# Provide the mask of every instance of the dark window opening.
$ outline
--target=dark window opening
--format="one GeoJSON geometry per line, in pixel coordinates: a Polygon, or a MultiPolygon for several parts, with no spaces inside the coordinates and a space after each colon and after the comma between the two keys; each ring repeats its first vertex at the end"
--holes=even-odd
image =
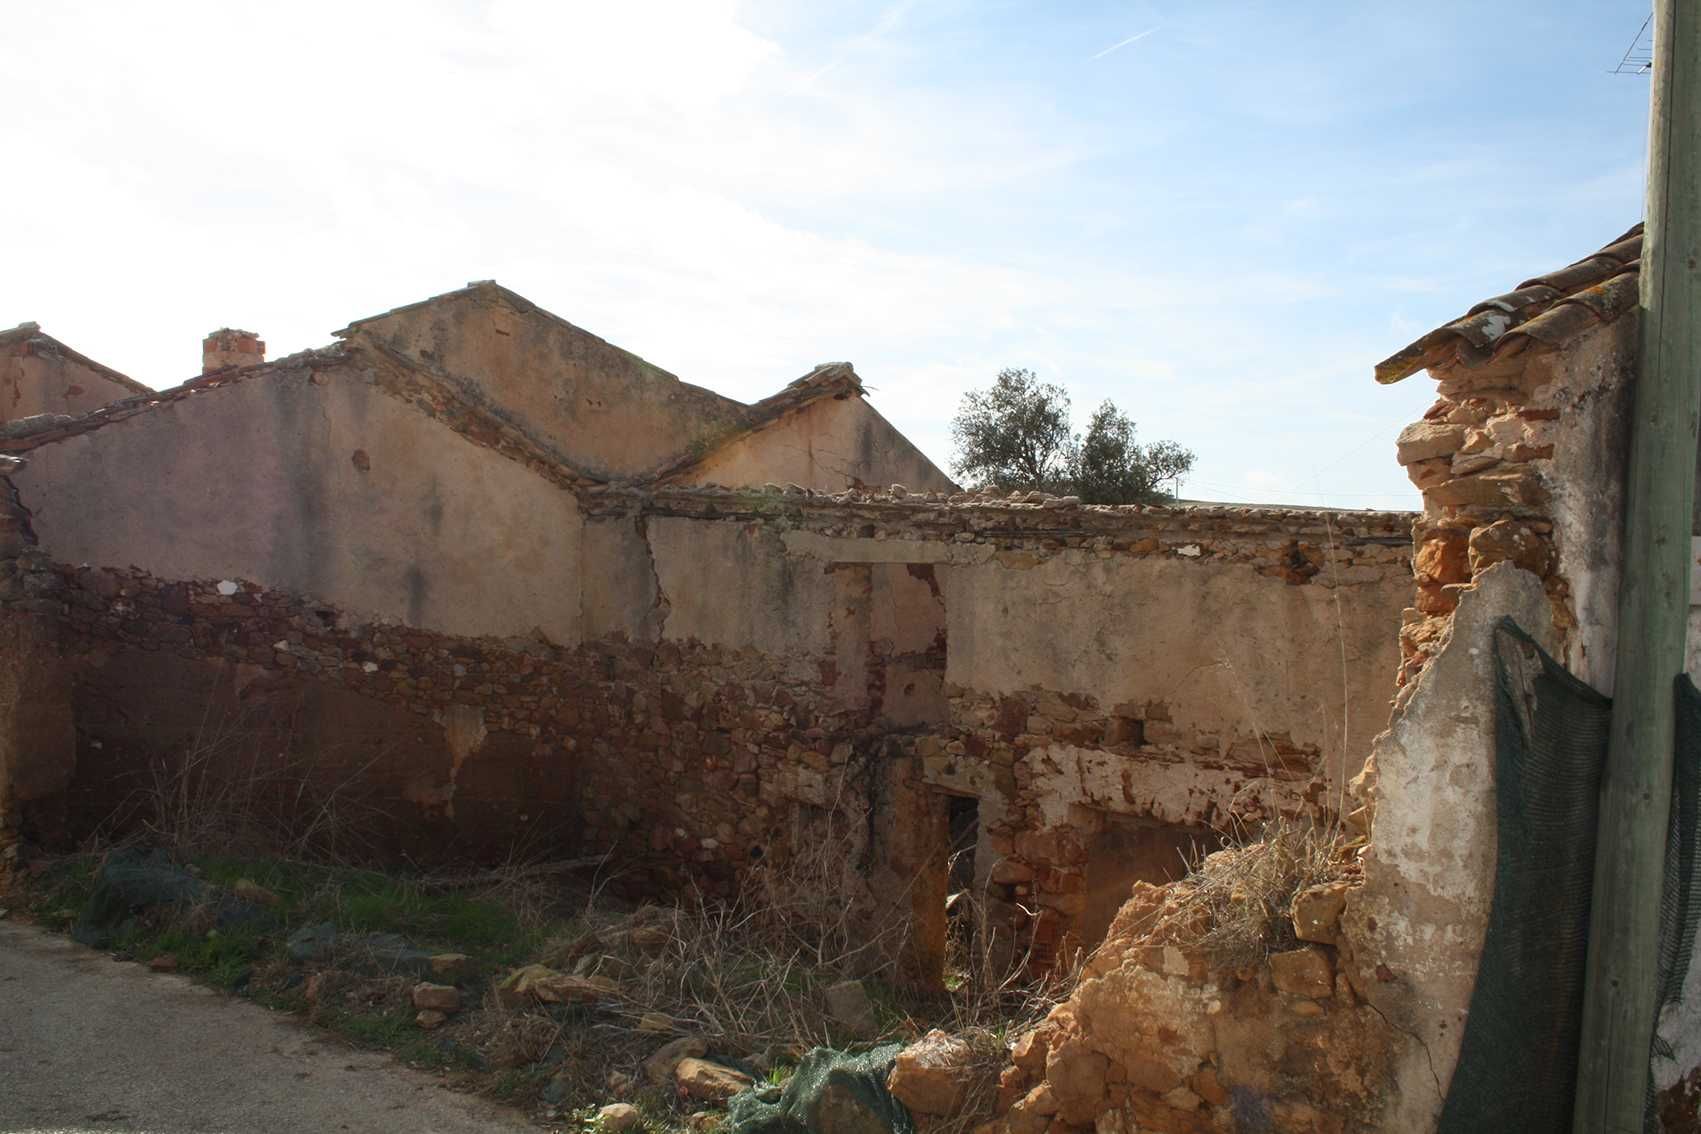
{"type": "Polygon", "coordinates": [[[972,797],[949,796],[948,801],[949,847],[948,872],[950,893],[955,894],[973,888],[975,881],[975,851],[979,836],[979,800],[972,797]]]}

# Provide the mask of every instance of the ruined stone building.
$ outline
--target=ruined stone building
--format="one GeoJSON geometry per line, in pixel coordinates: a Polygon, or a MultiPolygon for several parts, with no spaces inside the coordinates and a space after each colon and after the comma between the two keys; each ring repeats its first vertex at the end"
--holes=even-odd
{"type": "MultiPolygon", "coordinates": [[[[6,387],[31,416],[0,429],[0,843],[66,844],[123,822],[151,769],[194,752],[284,769],[297,798],[353,802],[358,852],[424,861],[531,853],[607,855],[627,885],[662,893],[687,882],[726,892],[746,868],[841,839],[871,911],[903,914],[911,974],[938,978],[947,887],[972,878],[992,921],[1040,965],[1103,941],[1070,999],[1017,1044],[1000,1084],[998,1128],[1009,1132],[1434,1131],[1456,1069],[1495,888],[1495,625],[1508,616],[1586,684],[1611,693],[1627,412],[1636,368],[1639,228],[1582,260],[1477,305],[1376,367],[1385,383],[1429,371],[1439,399],[1389,446],[1424,496],[1419,514],[1225,507],[1083,506],[1068,498],[961,493],[867,404],[849,365],[826,366],[752,407],[687,384],[487,283],[350,325],[333,346],[268,363],[245,331],[211,336],[206,374],[170,391],[141,394],[32,329],[0,337],[6,387]],[[1315,815],[1344,824],[1342,874],[1293,903],[1294,949],[1226,968],[1201,947],[1183,855],[1278,815],[1315,815]]],[[[1701,971],[1665,1009],[1652,1070],[1663,1113],[1693,1115],[1701,1086],[1701,971]]]]}
{"type": "Polygon", "coordinates": [[[937,974],[950,853],[987,890],[995,917],[1043,960],[1101,936],[1134,880],[1174,878],[1196,846],[1274,813],[1335,812],[1383,723],[1410,581],[1409,514],[1219,507],[1083,506],[1067,498],[965,495],[868,404],[849,364],[827,365],[753,406],[692,386],[488,283],[350,324],[332,346],[265,363],[257,337],[228,329],[208,338],[206,373],[173,389],[4,426],[5,588],[13,712],[4,734],[7,836],[63,844],[115,822],[153,768],[196,748],[211,719],[279,729],[312,792],[359,799],[363,847],[416,860],[529,852],[611,853],[633,886],[732,885],[745,866],[843,828],[875,901],[915,916],[914,965],[937,974]]]}
{"type": "MultiPolygon", "coordinates": [[[[1497,886],[1496,629],[1508,617],[1592,690],[1612,693],[1628,422],[1638,357],[1639,226],[1584,259],[1482,302],[1377,365],[1376,380],[1395,383],[1425,370],[1438,383],[1436,404],[1398,436],[1395,454],[1423,495],[1424,507],[1413,526],[1413,575],[1399,620],[1400,664],[1388,674],[1394,712],[1350,790],[1358,839],[1338,879],[1295,897],[1291,916],[1298,947],[1242,968],[1224,968],[1200,946],[1193,883],[1138,887],[1075,993],[1038,1031],[1018,1042],[1002,1085],[1000,1129],[1011,1134],[1095,1126],[1100,1131],[1435,1131],[1454,1085],[1497,886]]],[[[1701,967],[1685,956],[1687,978],[1662,1010],[1650,1065],[1658,1130],[1701,1129],[1701,967]]],[[[1545,1104],[1569,1102],[1566,1054],[1559,1048],[1528,1065],[1545,1104]]],[[[1561,999],[1562,973],[1542,970],[1532,997],[1517,1008],[1527,1022],[1561,999]]],[[[1696,676],[1700,625],[1692,606],[1689,672],[1696,676]]],[[[1525,928],[1545,942],[1565,928],[1549,920],[1525,928]]],[[[1527,1114],[1505,1125],[1453,1125],[1448,1129],[1533,1128],[1527,1114]]]]}

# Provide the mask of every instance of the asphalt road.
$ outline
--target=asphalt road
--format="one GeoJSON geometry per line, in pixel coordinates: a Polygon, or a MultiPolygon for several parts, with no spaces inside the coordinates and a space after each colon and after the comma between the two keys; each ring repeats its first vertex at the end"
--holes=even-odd
{"type": "Polygon", "coordinates": [[[150,973],[143,965],[120,962],[35,928],[0,921],[0,1131],[39,1134],[262,1132],[266,1134],[396,1134],[464,1134],[535,1130],[518,1114],[443,1088],[434,1076],[410,1070],[382,1054],[352,1050],[334,1039],[246,1001],[199,987],[184,977],[150,973]]]}

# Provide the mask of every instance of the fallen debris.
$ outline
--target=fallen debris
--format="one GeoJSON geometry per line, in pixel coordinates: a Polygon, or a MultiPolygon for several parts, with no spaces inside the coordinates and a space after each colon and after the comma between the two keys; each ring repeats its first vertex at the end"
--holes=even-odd
{"type": "Polygon", "coordinates": [[[708,1048],[707,1042],[702,1037],[690,1036],[671,1041],[658,1049],[644,1062],[644,1078],[654,1087],[664,1087],[673,1082],[676,1069],[684,1058],[699,1058],[707,1054],[708,1048]]]}
{"type": "Polygon", "coordinates": [[[898,1052],[887,1082],[888,1091],[913,1113],[937,1116],[954,1115],[963,1108],[971,1082],[976,1054],[967,1039],[937,1029],[927,1033],[922,1039],[898,1052]]]}
{"type": "Polygon", "coordinates": [[[595,1128],[605,1134],[622,1134],[640,1124],[642,1116],[636,1107],[626,1103],[611,1103],[600,1108],[594,1120],[595,1128]]]}
{"type": "Polygon", "coordinates": [[[885,1086],[901,1047],[890,1043],[858,1055],[820,1047],[808,1053],[782,1091],[771,1088],[748,1091],[735,1097],[729,1105],[725,1129],[731,1134],[913,1134],[915,1126],[908,1110],[885,1086]]]}
{"type": "Polygon", "coordinates": [[[708,1102],[723,1102],[751,1087],[753,1081],[749,1075],[729,1067],[696,1057],[687,1057],[680,1060],[674,1071],[674,1079],[681,1094],[690,1098],[708,1102]]]}
{"type": "Polygon", "coordinates": [[[530,964],[515,970],[498,985],[497,998],[505,1007],[518,1008],[531,1001],[553,1004],[597,1004],[618,998],[620,986],[609,978],[598,976],[580,976],[562,973],[542,964],[530,964]]]}
{"type": "Polygon", "coordinates": [[[422,982],[414,986],[411,991],[411,999],[415,1008],[423,1010],[433,1010],[445,1013],[452,1013],[459,1010],[461,1003],[461,992],[453,986],[422,982]]]}

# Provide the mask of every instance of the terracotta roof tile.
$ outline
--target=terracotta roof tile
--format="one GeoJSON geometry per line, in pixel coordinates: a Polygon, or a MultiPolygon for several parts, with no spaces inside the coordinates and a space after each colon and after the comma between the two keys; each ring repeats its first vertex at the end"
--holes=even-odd
{"type": "Polygon", "coordinates": [[[1480,365],[1492,359],[1516,353],[1533,341],[1555,347],[1595,326],[1614,320],[1638,303],[1638,274],[1643,229],[1640,223],[1624,235],[1592,255],[1560,269],[1526,281],[1515,290],[1477,303],[1463,316],[1432,331],[1378,364],[1374,370],[1378,382],[1391,383],[1435,365],[1480,365]]]}

